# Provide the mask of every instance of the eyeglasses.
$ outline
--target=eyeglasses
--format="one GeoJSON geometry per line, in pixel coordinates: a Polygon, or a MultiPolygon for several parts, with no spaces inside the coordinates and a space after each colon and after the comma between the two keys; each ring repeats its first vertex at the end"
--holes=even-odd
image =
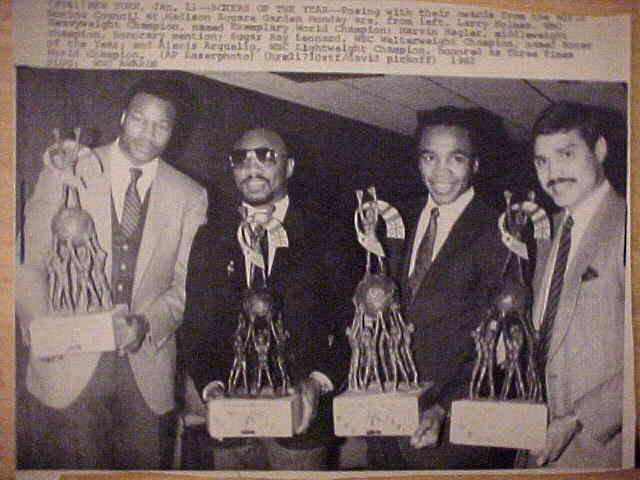
{"type": "Polygon", "coordinates": [[[229,161],[232,168],[239,168],[245,166],[250,152],[253,152],[258,162],[261,166],[272,166],[276,164],[279,155],[278,152],[270,148],[257,148],[255,149],[236,149],[231,152],[229,156],[229,161]]]}

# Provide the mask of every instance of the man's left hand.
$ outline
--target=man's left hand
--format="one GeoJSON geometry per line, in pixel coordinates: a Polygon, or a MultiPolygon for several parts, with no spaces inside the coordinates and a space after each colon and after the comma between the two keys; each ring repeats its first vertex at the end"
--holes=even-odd
{"type": "Polygon", "coordinates": [[[410,439],[410,445],[416,449],[420,449],[426,447],[433,447],[437,445],[441,430],[446,414],[445,410],[437,404],[422,412],[420,424],[410,439]]]}
{"type": "Polygon", "coordinates": [[[305,378],[298,386],[298,390],[301,398],[302,406],[302,415],[300,423],[295,432],[297,434],[301,434],[307,431],[317,414],[319,401],[322,389],[322,387],[316,379],[310,378],[305,378]]]}
{"type": "Polygon", "coordinates": [[[579,420],[573,415],[566,416],[557,418],[551,421],[548,427],[546,437],[546,445],[542,451],[532,451],[532,454],[538,458],[536,462],[538,466],[543,466],[550,462],[556,461],[567,447],[575,435],[580,431],[582,426],[579,420]]]}
{"type": "Polygon", "coordinates": [[[148,321],[146,319],[143,315],[133,314],[124,316],[124,322],[120,322],[118,326],[119,334],[119,351],[134,354],[139,350],[146,335],[149,329],[148,321]]]}

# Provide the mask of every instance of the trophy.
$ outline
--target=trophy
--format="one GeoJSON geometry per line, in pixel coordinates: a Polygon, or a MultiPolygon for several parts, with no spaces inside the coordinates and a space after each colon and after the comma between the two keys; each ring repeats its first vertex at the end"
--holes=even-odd
{"type": "Polygon", "coordinates": [[[365,202],[363,190],[356,191],[358,206],[354,215],[354,222],[358,240],[366,251],[366,270],[363,278],[357,286],[353,300],[355,311],[353,322],[346,329],[351,351],[347,387],[346,391],[335,398],[333,404],[335,433],[339,436],[351,436],[374,435],[397,436],[412,435],[419,424],[420,402],[429,385],[419,382],[418,374],[411,350],[411,341],[415,326],[403,319],[398,300],[398,290],[394,282],[386,273],[384,250],[376,234],[380,217],[385,223],[387,237],[402,240],[405,235],[404,225],[398,211],[386,202],[378,199],[374,186],[367,189],[371,199],[365,202]]]}
{"type": "MultiPolygon", "coordinates": [[[[115,340],[111,316],[115,310],[111,298],[111,292],[105,270],[107,254],[100,246],[91,214],[81,208],[78,188],[86,188],[83,178],[77,175],[76,168],[81,148],[80,140],[81,128],[76,128],[63,137],[57,128],[53,130],[55,143],[44,155],[45,164],[54,169],[65,179],[59,202],[61,206],[51,220],[52,243],[46,263],[48,286],[48,315],[34,320],[30,326],[31,347],[38,357],[49,357],[72,353],[115,350],[115,340]]],[[[126,310],[126,306],[118,306],[118,310],[126,310]]]]}
{"type": "Polygon", "coordinates": [[[493,297],[488,310],[475,330],[471,334],[475,344],[476,356],[469,387],[469,399],[452,402],[450,437],[452,443],[526,449],[543,448],[545,443],[547,419],[547,409],[543,401],[542,382],[537,362],[538,342],[530,314],[531,302],[531,290],[525,283],[521,258],[527,258],[526,245],[522,239],[530,219],[534,228],[534,238],[548,238],[550,234],[549,220],[544,210],[535,203],[535,194],[530,192],[526,201],[513,205],[511,192],[505,191],[506,211],[499,219],[500,230],[507,234],[502,236],[509,249],[498,288],[493,297]]]}
{"type": "Polygon", "coordinates": [[[285,327],[279,300],[268,286],[268,256],[262,244],[270,231],[269,238],[282,238],[283,228],[280,222],[270,217],[270,212],[256,213],[250,223],[245,206],[240,208],[242,221],[238,231],[238,240],[248,262],[248,288],[243,292],[237,326],[232,337],[234,356],[232,365],[227,379],[223,398],[208,402],[208,428],[211,436],[218,438],[229,437],[291,437],[299,424],[302,408],[299,396],[292,387],[287,364],[287,345],[291,334],[285,327]]]}

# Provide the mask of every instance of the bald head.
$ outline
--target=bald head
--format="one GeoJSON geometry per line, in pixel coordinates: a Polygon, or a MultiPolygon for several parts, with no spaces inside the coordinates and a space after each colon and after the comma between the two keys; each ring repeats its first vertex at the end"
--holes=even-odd
{"type": "Polygon", "coordinates": [[[275,151],[280,155],[286,157],[287,153],[287,148],[281,136],[276,132],[270,129],[260,128],[250,130],[244,133],[240,139],[234,144],[234,149],[240,149],[251,150],[259,148],[270,148],[275,151]]]}
{"type": "Polygon", "coordinates": [[[294,166],[294,160],[288,157],[286,146],[281,136],[275,131],[263,128],[249,130],[244,133],[239,140],[235,142],[233,150],[241,161],[233,165],[233,174],[235,183],[245,202],[256,206],[272,204],[287,195],[288,190],[287,183],[293,172],[294,166]]]}

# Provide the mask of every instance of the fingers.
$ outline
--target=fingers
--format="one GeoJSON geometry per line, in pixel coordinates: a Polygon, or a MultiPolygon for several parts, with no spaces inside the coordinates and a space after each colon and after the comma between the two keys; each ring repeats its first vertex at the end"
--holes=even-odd
{"type": "Polygon", "coordinates": [[[441,426],[444,419],[445,411],[437,405],[425,411],[422,415],[420,424],[410,439],[410,445],[417,449],[434,446],[438,443],[441,426]]]}
{"type": "Polygon", "coordinates": [[[416,449],[420,449],[428,446],[432,446],[437,443],[439,428],[437,428],[437,420],[433,417],[430,416],[423,419],[421,423],[410,439],[410,445],[416,449]]]}
{"type": "Polygon", "coordinates": [[[302,381],[299,387],[299,393],[301,398],[302,412],[300,423],[295,432],[297,434],[301,434],[308,430],[317,413],[320,392],[319,387],[317,387],[313,379],[308,378],[302,381]]]}

